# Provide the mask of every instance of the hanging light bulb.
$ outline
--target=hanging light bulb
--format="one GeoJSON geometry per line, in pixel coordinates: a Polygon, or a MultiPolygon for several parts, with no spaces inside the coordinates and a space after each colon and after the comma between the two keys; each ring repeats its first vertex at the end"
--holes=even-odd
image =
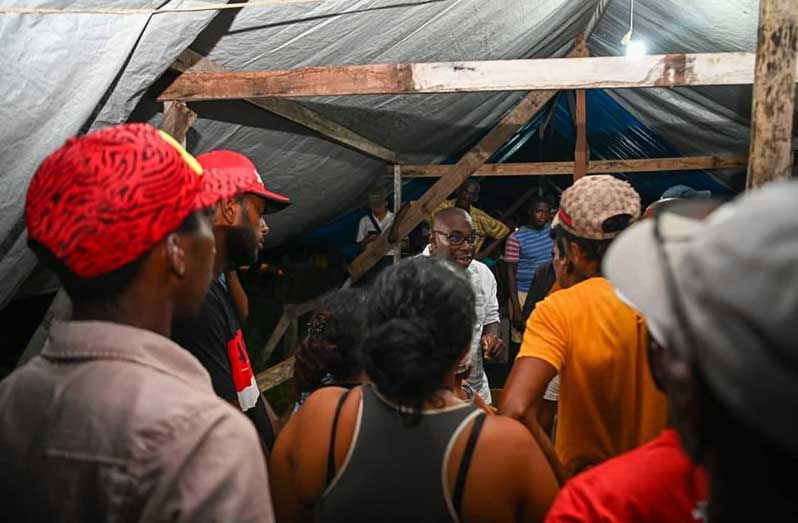
{"type": "Polygon", "coordinates": [[[646,43],[641,40],[630,40],[626,45],[626,55],[630,57],[634,57],[636,58],[641,57],[647,54],[647,48],[646,43]]]}
{"type": "Polygon", "coordinates": [[[644,56],[647,52],[647,47],[644,41],[638,39],[634,40],[632,39],[633,27],[634,0],[630,0],[630,22],[628,31],[621,40],[621,44],[625,46],[626,50],[625,54],[630,57],[639,57],[644,56]]]}

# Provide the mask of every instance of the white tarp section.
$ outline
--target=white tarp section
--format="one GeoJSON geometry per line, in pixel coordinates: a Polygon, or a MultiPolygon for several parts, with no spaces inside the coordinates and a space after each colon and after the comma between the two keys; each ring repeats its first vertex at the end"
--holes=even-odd
{"type": "MultiPolygon", "coordinates": [[[[68,137],[80,131],[135,119],[160,122],[160,107],[153,102],[164,82],[156,82],[177,55],[189,46],[232,70],[285,69],[318,65],[501,59],[562,56],[593,14],[598,0],[322,0],[317,2],[211,12],[149,15],[0,15],[0,81],[4,103],[0,111],[0,160],[2,167],[0,205],[0,309],[5,305],[35,266],[20,226],[26,186],[38,163],[68,137]]],[[[272,243],[277,243],[361,205],[366,188],[386,171],[384,164],[244,102],[201,102],[189,105],[200,117],[188,137],[188,146],[194,154],[217,148],[235,149],[249,155],[261,169],[268,187],[291,196],[296,205],[272,217],[272,243]]],[[[489,129],[521,97],[522,93],[465,94],[313,98],[300,102],[396,152],[406,163],[431,163],[458,153],[489,129]]],[[[751,88],[615,91],[616,100],[685,154],[745,152],[751,88]]],[[[756,36],[757,0],[636,0],[635,34],[648,40],[651,52],[753,51],[756,36]]],[[[615,0],[592,36],[589,46],[595,55],[622,54],[620,40],[628,28],[628,0],[615,0]]],[[[25,7],[145,7],[199,5],[209,1],[28,1],[25,7]]],[[[0,0],[0,6],[20,6],[21,0],[0,0]]]]}

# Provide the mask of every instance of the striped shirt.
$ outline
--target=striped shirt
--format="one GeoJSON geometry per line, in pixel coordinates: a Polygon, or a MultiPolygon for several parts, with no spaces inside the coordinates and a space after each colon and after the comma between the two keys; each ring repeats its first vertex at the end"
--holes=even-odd
{"type": "Polygon", "coordinates": [[[532,229],[525,226],[510,235],[506,243],[504,258],[506,262],[517,264],[516,281],[516,287],[518,291],[527,292],[532,282],[535,272],[539,266],[551,262],[552,258],[551,252],[553,243],[550,235],[551,227],[547,224],[539,230],[532,229]]]}

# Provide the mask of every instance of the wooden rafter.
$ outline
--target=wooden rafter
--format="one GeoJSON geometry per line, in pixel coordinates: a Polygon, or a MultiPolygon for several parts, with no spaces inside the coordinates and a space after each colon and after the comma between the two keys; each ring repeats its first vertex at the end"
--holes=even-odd
{"type": "MultiPolygon", "coordinates": [[[[378,144],[319,113],[291,100],[275,98],[263,99],[245,99],[246,102],[314,131],[336,142],[352,148],[360,152],[393,164],[401,163],[398,159],[396,153],[378,144]]],[[[227,73],[226,69],[191,49],[186,49],[170,67],[175,70],[185,74],[204,73],[227,73]]]]}
{"type": "Polygon", "coordinates": [[[184,141],[188,131],[197,119],[197,114],[190,110],[183,102],[174,101],[165,103],[164,117],[160,127],[164,131],[182,142],[184,141]]]}
{"type": "MultiPolygon", "coordinates": [[[[617,160],[600,160],[592,161],[587,164],[586,174],[601,174],[635,172],[649,172],[743,168],[747,166],[747,157],[743,155],[718,155],[714,156],[680,157],[664,158],[617,160]]],[[[574,162],[565,161],[561,162],[545,162],[485,164],[473,174],[482,177],[499,176],[562,175],[573,175],[575,168],[574,162]]],[[[454,165],[402,165],[401,170],[402,178],[428,178],[445,176],[454,171],[454,165]]]]}
{"type": "MultiPolygon", "coordinates": [[[[428,216],[458,187],[468,178],[480,169],[492,155],[550,100],[554,97],[557,91],[531,91],[487,133],[481,140],[458,161],[446,175],[441,177],[423,196],[414,202],[400,223],[394,224],[395,236],[402,239],[428,216]]],[[[349,269],[353,281],[357,281],[367,271],[384,256],[391,247],[386,234],[383,234],[352,262],[349,269]]],[[[574,49],[568,56],[577,56],[585,49],[574,49]]]]}
{"type": "Polygon", "coordinates": [[[760,0],[760,6],[755,78],[753,90],[750,162],[745,186],[750,189],[776,179],[787,178],[791,175],[793,117],[796,75],[796,50],[798,46],[798,2],[794,0],[760,0]]]}
{"type": "Polygon", "coordinates": [[[536,59],[460,62],[387,64],[317,67],[288,70],[247,72],[191,72],[181,75],[161,95],[158,100],[202,100],[345,95],[390,94],[411,94],[459,92],[655,87],[753,84],[755,55],[751,53],[704,53],[700,54],[677,54],[630,57],[623,56],[609,57],[536,59]]]}

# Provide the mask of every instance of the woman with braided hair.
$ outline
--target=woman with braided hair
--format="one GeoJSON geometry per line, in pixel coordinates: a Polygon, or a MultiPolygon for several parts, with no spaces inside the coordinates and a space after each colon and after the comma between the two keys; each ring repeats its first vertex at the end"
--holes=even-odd
{"type": "Polygon", "coordinates": [[[450,262],[431,257],[409,258],[380,272],[365,302],[367,333],[362,345],[363,364],[370,381],[351,389],[329,386],[316,390],[278,436],[270,464],[271,490],[278,521],[355,522],[458,521],[541,522],[557,491],[555,476],[531,434],[515,419],[487,415],[475,405],[458,397],[457,370],[470,351],[475,316],[474,293],[468,279],[450,262]]]}
{"type": "Polygon", "coordinates": [[[295,354],[294,382],[298,399],[294,411],[295,413],[310,394],[321,387],[332,386],[352,388],[365,381],[360,347],[365,334],[366,295],[359,289],[343,289],[331,293],[322,299],[321,308],[313,314],[308,324],[308,335],[298,344],[295,354]]]}

